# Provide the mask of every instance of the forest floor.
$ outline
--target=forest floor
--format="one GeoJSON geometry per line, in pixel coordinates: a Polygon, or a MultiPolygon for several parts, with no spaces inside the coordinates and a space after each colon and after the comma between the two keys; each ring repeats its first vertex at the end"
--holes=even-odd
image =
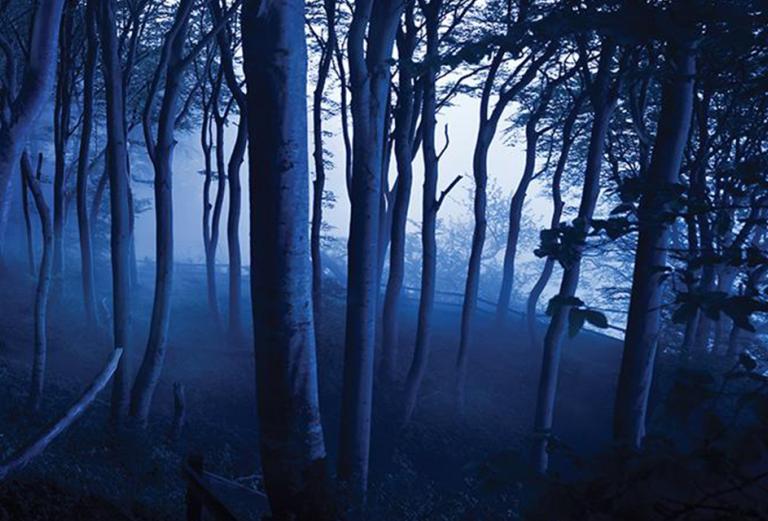
{"type": "MultiPolygon", "coordinates": [[[[179,471],[184,457],[192,451],[204,453],[208,470],[236,480],[258,473],[258,450],[252,346],[229,346],[210,317],[206,304],[205,275],[198,267],[179,265],[176,271],[168,355],[147,431],[115,434],[108,427],[108,392],[67,432],[13,479],[0,485],[0,520],[55,520],[184,519],[184,484],[179,471]],[[172,383],[184,383],[187,396],[187,423],[181,440],[172,444],[167,437],[173,414],[172,383]]],[[[414,419],[402,430],[396,424],[399,389],[377,386],[371,469],[370,519],[392,520],[513,519],[515,494],[492,492],[492,464],[527,455],[541,355],[529,343],[526,327],[513,315],[506,326],[499,327],[487,316],[480,315],[470,356],[465,415],[457,419],[453,406],[454,369],[458,340],[459,308],[438,305],[428,371],[414,419]]],[[[27,274],[13,279],[6,275],[0,285],[0,380],[4,396],[0,402],[0,455],[8,456],[69,406],[106,360],[112,347],[105,332],[90,333],[83,323],[78,279],[68,281],[50,308],[48,377],[44,403],[39,413],[31,416],[25,407],[32,347],[34,278],[27,274]]],[[[621,352],[620,341],[584,330],[564,346],[554,432],[565,446],[582,455],[597,451],[609,443],[611,411],[621,352]]],[[[330,463],[334,462],[338,437],[343,349],[343,292],[329,283],[318,343],[321,403],[330,463]]],[[[144,346],[151,307],[153,273],[148,265],[141,267],[134,311],[131,362],[137,369],[144,346]]],[[[415,332],[416,302],[405,304],[401,320],[401,375],[407,370],[415,332]]],[[[569,472],[566,458],[552,458],[555,470],[569,472]]],[[[99,280],[100,288],[108,287],[109,280],[99,280]]]]}

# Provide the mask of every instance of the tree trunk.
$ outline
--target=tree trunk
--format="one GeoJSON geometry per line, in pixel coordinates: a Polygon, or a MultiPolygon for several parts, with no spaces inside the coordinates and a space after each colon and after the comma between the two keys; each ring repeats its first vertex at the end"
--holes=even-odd
{"type": "MultiPolygon", "coordinates": [[[[659,331],[659,310],[662,299],[662,290],[659,279],[663,273],[659,268],[665,267],[668,242],[668,226],[655,217],[665,211],[666,203],[655,196],[663,191],[648,191],[641,200],[638,218],[644,221],[639,233],[628,319],[614,415],[614,437],[618,442],[634,448],[640,447],[645,433],[645,422],[659,331]]],[[[647,185],[656,187],[677,183],[685,146],[688,140],[694,94],[695,50],[690,46],[679,46],[669,43],[668,50],[672,65],[664,82],[658,128],[652,157],[648,172],[647,185]]]]}
{"type": "Polygon", "coordinates": [[[502,281],[497,305],[496,316],[497,321],[501,324],[505,322],[509,308],[514,281],[516,252],[520,233],[523,209],[528,188],[534,175],[536,159],[536,148],[539,135],[535,128],[537,118],[532,117],[526,126],[526,156],[523,175],[511,200],[509,215],[509,226],[502,273],[502,281]]]}
{"type": "Polygon", "coordinates": [[[58,67],[53,126],[54,134],[55,164],[53,186],[53,262],[54,294],[60,296],[63,284],[64,268],[63,236],[65,221],[65,185],[67,149],[70,131],[73,90],[73,77],[71,59],[71,46],[74,10],[73,4],[66,5],[62,17],[59,46],[60,50],[58,67]]]}
{"type": "Polygon", "coordinates": [[[0,265],[4,257],[5,235],[7,220],[2,217],[8,215],[11,199],[9,189],[13,170],[17,167],[21,149],[40,111],[48,98],[56,65],[57,44],[64,0],[40,0],[36,5],[28,46],[27,64],[18,94],[11,102],[11,108],[15,116],[9,124],[0,123],[0,265]]]}
{"type": "MultiPolygon", "coordinates": [[[[579,234],[586,237],[595,209],[600,189],[600,176],[607,132],[615,104],[615,87],[611,86],[611,68],[616,46],[606,41],[602,46],[598,68],[591,94],[594,113],[587,157],[581,201],[577,217],[573,224],[579,234]]],[[[534,426],[534,437],[532,463],[537,472],[542,473],[546,472],[548,465],[548,445],[551,435],[562,343],[571,306],[559,305],[554,311],[544,339],[544,348],[542,366],[539,381],[534,426]]],[[[565,266],[557,298],[563,299],[574,296],[578,286],[583,245],[575,245],[576,257],[569,265],[565,266]]]]}
{"type": "Polygon", "coordinates": [[[113,326],[113,341],[116,349],[125,350],[115,373],[111,401],[111,413],[113,424],[121,424],[127,411],[129,397],[131,372],[129,350],[131,317],[130,266],[129,252],[131,240],[129,201],[128,156],[122,68],[120,61],[113,0],[99,2],[99,19],[106,100],[107,140],[106,168],[109,173],[111,226],[110,244],[112,272],[113,326]]]}
{"type": "Polygon", "coordinates": [[[482,253],[485,241],[487,225],[486,211],[487,205],[487,155],[496,129],[490,127],[488,122],[482,118],[473,155],[473,174],[475,183],[474,202],[474,214],[475,224],[473,232],[462,310],[459,350],[457,360],[456,393],[456,407],[459,414],[463,413],[465,401],[465,385],[468,360],[468,349],[479,291],[479,287],[482,253]]]}
{"type": "Polygon", "coordinates": [[[50,211],[40,187],[40,166],[42,158],[40,160],[36,179],[28,155],[24,152],[21,159],[21,169],[34,200],[40,219],[43,243],[43,251],[39,271],[34,308],[34,351],[30,392],[30,406],[33,411],[38,411],[42,399],[44,386],[47,354],[47,336],[46,332],[48,299],[51,282],[52,270],[52,257],[53,235],[50,211]]]}
{"type": "Polygon", "coordinates": [[[439,205],[437,199],[438,161],[435,145],[435,134],[437,105],[436,98],[436,78],[439,71],[439,34],[439,15],[443,0],[432,0],[421,5],[425,20],[427,46],[425,60],[429,65],[421,78],[423,85],[423,98],[421,122],[422,127],[422,149],[424,164],[424,176],[422,204],[422,262],[421,287],[415,347],[412,362],[406,379],[403,421],[407,424],[413,415],[422,381],[426,372],[431,337],[432,317],[434,305],[436,284],[436,260],[437,250],[436,235],[437,213],[439,205]]]}
{"type": "Polygon", "coordinates": [[[313,305],[316,324],[320,315],[322,302],[322,276],[321,239],[324,189],[326,176],[325,171],[323,124],[323,112],[322,107],[326,82],[334,55],[336,44],[335,20],[336,4],[335,0],[324,0],[324,7],[328,32],[328,37],[322,52],[318,72],[317,80],[313,94],[313,158],[315,170],[315,178],[313,182],[312,216],[310,237],[312,261],[313,305]]]}
{"type": "Polygon", "coordinates": [[[241,210],[241,191],[240,170],[246,149],[248,134],[248,126],[246,113],[241,109],[238,131],[234,147],[228,164],[229,202],[227,225],[227,239],[229,263],[228,268],[229,295],[228,316],[228,331],[231,341],[238,343],[243,339],[241,302],[241,284],[242,264],[239,231],[239,226],[241,210]]]}
{"type": "MultiPolygon", "coordinates": [[[[552,183],[553,212],[549,228],[554,229],[559,226],[564,204],[562,200],[561,187],[562,177],[574,139],[573,128],[578,117],[585,96],[583,92],[576,100],[563,125],[561,146],[559,158],[553,174],[552,183]]],[[[527,301],[526,310],[527,324],[532,345],[538,345],[539,341],[537,333],[536,310],[538,301],[549,281],[554,270],[555,258],[547,257],[543,270],[533,287],[527,301]]]]}
{"type": "Polygon", "coordinates": [[[353,147],[351,191],[351,213],[348,249],[347,301],[344,367],[338,475],[350,504],[355,508],[364,505],[367,485],[370,437],[376,316],[379,287],[378,260],[379,256],[378,239],[386,105],[390,79],[389,63],[402,5],[394,0],[362,0],[355,3],[349,31],[348,46],[352,91],[353,147]]]}
{"type": "Polygon", "coordinates": [[[154,190],[156,229],[156,264],[154,297],[149,336],[144,356],[133,386],[131,400],[131,416],[141,425],[146,425],[153,396],[163,367],[167,346],[174,262],[172,179],[173,175],[173,154],[175,146],[175,122],[183,73],[183,53],[189,19],[190,3],[186,0],[179,6],[174,24],[168,35],[168,59],[165,65],[165,81],[158,122],[156,144],[149,128],[145,125],[145,136],[154,168],[154,190]]]}
{"type": "Polygon", "coordinates": [[[22,192],[21,197],[23,215],[24,221],[27,252],[28,264],[30,275],[35,276],[35,263],[34,246],[32,234],[32,226],[29,208],[28,184],[24,172],[20,169],[21,177],[21,188],[22,192]]]}
{"type": "Polygon", "coordinates": [[[414,90],[412,68],[413,53],[416,45],[416,32],[413,19],[413,2],[407,2],[405,12],[405,29],[398,32],[397,42],[400,65],[398,69],[398,98],[395,116],[394,145],[398,175],[394,205],[392,209],[391,238],[388,279],[385,292],[382,325],[382,355],[380,369],[383,380],[390,383],[396,381],[396,375],[399,349],[399,322],[400,302],[405,273],[405,247],[407,218],[412,186],[412,147],[413,139],[412,122],[414,115],[414,90]]]}
{"type": "Polygon", "coordinates": [[[95,303],[96,299],[95,294],[94,268],[90,225],[87,201],[89,161],[89,153],[93,124],[94,84],[97,61],[98,39],[96,20],[98,7],[96,0],[88,0],[86,7],[85,29],[87,40],[86,54],[83,75],[83,93],[82,124],[77,172],[77,210],[81,260],[81,275],[84,304],[87,320],[91,326],[95,325],[97,319],[95,303]]]}
{"type": "Polygon", "coordinates": [[[306,93],[306,46],[304,34],[304,1],[286,0],[264,4],[256,0],[246,0],[243,9],[243,36],[248,110],[251,229],[251,283],[255,344],[257,390],[262,466],[273,517],[280,520],[325,519],[323,489],[326,476],[324,442],[319,410],[308,229],[309,213],[306,93]]]}

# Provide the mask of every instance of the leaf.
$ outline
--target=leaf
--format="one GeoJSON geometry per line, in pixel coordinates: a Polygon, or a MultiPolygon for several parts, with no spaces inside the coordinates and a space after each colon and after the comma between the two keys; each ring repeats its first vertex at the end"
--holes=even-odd
{"type": "Polygon", "coordinates": [[[592,325],[599,328],[604,329],[608,328],[608,321],[606,315],[598,311],[592,310],[585,310],[585,317],[587,322],[592,325]]]}

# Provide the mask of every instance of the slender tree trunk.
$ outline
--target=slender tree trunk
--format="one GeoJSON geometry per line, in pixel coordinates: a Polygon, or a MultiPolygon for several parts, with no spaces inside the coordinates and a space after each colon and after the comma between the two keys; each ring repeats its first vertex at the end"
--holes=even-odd
{"type": "MultiPolygon", "coordinates": [[[[662,289],[660,283],[661,269],[666,263],[666,250],[668,243],[668,226],[656,217],[663,213],[667,203],[655,196],[660,192],[646,192],[641,200],[639,212],[641,223],[636,254],[630,305],[614,415],[614,439],[633,448],[639,448],[645,434],[645,419],[652,380],[659,328],[659,309],[662,299],[662,289]]],[[[694,93],[695,61],[695,49],[689,46],[677,46],[670,43],[668,47],[671,65],[663,87],[661,109],[653,153],[648,172],[648,186],[663,186],[677,182],[690,127],[694,93]]]]}
{"type": "Polygon", "coordinates": [[[178,27],[174,34],[168,34],[172,39],[169,43],[169,56],[166,67],[164,88],[157,128],[157,143],[148,147],[155,150],[151,155],[154,168],[154,191],[156,226],[156,264],[154,297],[149,336],[143,360],[136,377],[131,396],[131,414],[140,425],[146,425],[154,392],[159,381],[166,353],[170,315],[174,260],[173,207],[172,188],[175,122],[183,73],[182,61],[189,16],[189,9],[188,2],[180,7],[174,24],[178,27]]]}
{"type": "Polygon", "coordinates": [[[367,486],[370,439],[375,331],[379,286],[378,260],[379,256],[378,239],[386,105],[390,79],[389,63],[402,7],[400,3],[393,0],[362,0],[355,3],[349,31],[348,46],[352,93],[353,139],[351,194],[351,213],[348,249],[347,303],[344,366],[338,472],[346,497],[354,509],[364,504],[367,486]]]}
{"type": "MultiPolygon", "coordinates": [[[[559,226],[564,205],[561,192],[561,185],[562,177],[574,139],[573,128],[578,117],[585,95],[581,94],[576,100],[563,125],[561,146],[559,158],[553,174],[552,183],[553,212],[549,228],[554,229],[559,226]]],[[[543,270],[533,287],[527,301],[526,310],[527,324],[532,345],[538,345],[539,341],[537,333],[536,310],[538,301],[549,281],[554,270],[555,258],[547,257],[543,270]]]]}
{"type": "Polygon", "coordinates": [[[443,0],[432,0],[421,5],[425,20],[427,47],[425,61],[429,64],[422,78],[424,92],[421,121],[422,127],[422,149],[424,164],[424,176],[422,204],[422,262],[421,285],[415,348],[412,362],[406,379],[403,418],[404,423],[409,422],[416,406],[419,390],[426,372],[431,336],[432,317],[434,305],[436,284],[436,258],[437,252],[436,231],[438,204],[437,198],[438,160],[435,148],[435,134],[437,105],[436,98],[436,79],[439,69],[439,34],[439,14],[443,0]]]}
{"type": "Polygon", "coordinates": [[[532,117],[526,126],[526,156],[523,174],[511,201],[509,215],[509,226],[502,273],[502,281],[497,305],[496,318],[499,323],[505,322],[509,308],[514,281],[516,252],[520,234],[523,209],[527,192],[534,175],[536,159],[536,148],[539,135],[535,128],[537,118],[532,117]]]}
{"type": "Polygon", "coordinates": [[[392,211],[391,241],[388,279],[384,298],[382,328],[382,356],[380,370],[385,382],[395,382],[399,348],[399,317],[401,293],[404,280],[406,230],[408,209],[412,186],[412,145],[413,141],[412,122],[414,115],[414,95],[412,66],[412,60],[416,42],[416,32],[413,19],[413,2],[407,2],[405,12],[405,29],[398,32],[397,42],[400,65],[398,71],[399,85],[397,106],[395,116],[395,155],[398,173],[395,199],[392,211]]]}
{"type": "MultiPolygon", "coordinates": [[[[475,183],[474,202],[474,216],[475,220],[462,309],[459,347],[457,359],[455,391],[456,407],[458,415],[463,413],[465,398],[465,386],[468,362],[468,351],[474,316],[477,307],[482,255],[486,235],[487,221],[486,215],[487,199],[487,169],[488,153],[500,120],[507,105],[534,79],[540,68],[554,52],[554,46],[549,46],[539,57],[533,60],[526,70],[514,84],[500,94],[493,110],[488,109],[498,71],[504,60],[506,49],[499,49],[492,59],[481,95],[479,125],[473,156],[473,175],[475,183]]],[[[522,5],[519,14],[521,20],[525,18],[525,9],[522,5]]]]}
{"type": "Polygon", "coordinates": [[[20,169],[21,177],[21,183],[22,195],[21,199],[25,230],[28,264],[30,275],[35,275],[35,263],[34,246],[32,234],[32,226],[29,208],[28,194],[29,190],[27,180],[24,172],[20,169]]]}
{"type": "Polygon", "coordinates": [[[21,169],[31,192],[40,218],[43,243],[43,250],[39,273],[34,306],[34,322],[35,326],[34,343],[34,351],[30,392],[30,405],[33,411],[38,411],[42,399],[44,387],[47,355],[47,311],[49,291],[51,285],[53,233],[50,211],[40,188],[40,164],[38,168],[38,175],[36,179],[28,155],[24,151],[21,161],[21,169]]]}
{"type": "Polygon", "coordinates": [[[264,4],[256,0],[246,0],[243,9],[243,36],[248,109],[251,234],[251,287],[255,342],[256,374],[262,467],[273,516],[277,520],[299,520],[326,519],[323,490],[326,478],[324,442],[319,410],[308,229],[309,213],[306,90],[306,47],[304,33],[304,1],[286,0],[264,4]]]}
{"type": "MultiPolygon", "coordinates": [[[[248,136],[247,109],[246,99],[234,70],[231,43],[231,29],[226,25],[217,35],[217,39],[224,78],[239,110],[239,119],[237,136],[227,166],[227,175],[229,194],[227,223],[228,267],[229,302],[228,307],[228,336],[233,343],[238,344],[243,340],[241,301],[241,278],[242,266],[239,230],[241,207],[241,191],[240,169],[245,155],[248,136]]],[[[209,5],[216,24],[222,23],[223,19],[222,9],[217,0],[210,0],[209,5]]]]}
{"type": "MultiPolygon", "coordinates": [[[[602,46],[598,68],[591,94],[594,113],[587,157],[581,201],[577,217],[573,224],[579,234],[586,237],[596,206],[600,190],[600,177],[607,132],[615,104],[615,94],[611,85],[611,68],[616,46],[607,41],[602,46]]],[[[536,409],[534,421],[533,466],[540,473],[546,472],[548,465],[548,445],[551,435],[562,342],[571,306],[559,305],[554,311],[544,339],[543,359],[538,388],[536,409]]],[[[578,285],[580,273],[582,245],[576,245],[576,257],[569,265],[565,266],[557,298],[564,299],[575,295],[578,285]]]]}
{"type": "Polygon", "coordinates": [[[64,7],[59,45],[60,50],[53,122],[54,134],[55,162],[53,186],[53,259],[54,294],[59,295],[63,285],[64,267],[63,237],[65,221],[65,192],[66,160],[70,129],[72,98],[72,86],[73,78],[71,60],[71,46],[74,9],[73,4],[64,7]]]}
{"type": "Polygon", "coordinates": [[[211,203],[211,189],[213,178],[212,153],[213,145],[213,138],[211,128],[211,107],[212,101],[203,99],[202,104],[203,113],[202,118],[200,139],[204,162],[203,201],[202,223],[203,227],[203,242],[205,257],[207,293],[209,311],[218,318],[218,312],[216,305],[214,283],[215,285],[215,261],[210,260],[211,226],[211,217],[213,205],[211,203]]]}
{"type": "Polygon", "coordinates": [[[40,111],[48,98],[56,65],[57,45],[64,0],[40,0],[36,5],[28,46],[27,64],[18,94],[10,103],[15,116],[10,123],[0,123],[0,265],[4,258],[5,235],[7,220],[3,217],[8,215],[11,202],[9,189],[13,170],[17,167],[22,147],[40,111]]]}
{"type": "MultiPolygon", "coordinates": [[[[213,97],[213,111],[215,126],[215,147],[217,190],[211,214],[209,239],[206,254],[206,264],[208,296],[208,303],[215,323],[219,326],[221,325],[221,316],[219,308],[216,278],[216,257],[223,204],[226,190],[226,170],[224,144],[225,118],[220,114],[218,105],[219,89],[214,87],[213,97]]],[[[221,81],[220,76],[219,85],[221,81]]]]}
{"type": "Polygon", "coordinates": [[[111,226],[110,244],[112,271],[113,325],[113,341],[116,349],[124,350],[114,377],[111,401],[111,413],[113,424],[121,424],[127,412],[129,397],[131,372],[129,350],[131,319],[130,263],[129,252],[131,241],[131,232],[129,202],[128,156],[122,71],[119,55],[114,8],[114,0],[106,0],[99,3],[99,20],[107,111],[107,141],[106,168],[109,173],[111,226]]]}
{"type": "Polygon", "coordinates": [[[328,32],[328,38],[322,51],[318,72],[317,80],[313,94],[313,158],[315,170],[315,178],[313,182],[312,216],[310,237],[312,261],[313,299],[313,307],[315,315],[316,324],[321,312],[322,298],[322,277],[321,238],[323,211],[323,200],[326,176],[325,169],[323,123],[323,111],[322,107],[326,82],[334,55],[336,44],[335,17],[336,11],[336,0],[324,0],[324,7],[328,32]]]}
{"type": "Polygon", "coordinates": [[[81,275],[84,304],[87,320],[92,327],[97,321],[95,302],[95,287],[93,257],[90,226],[87,202],[89,154],[93,123],[93,101],[98,43],[98,36],[96,26],[96,19],[98,6],[95,0],[88,0],[86,7],[85,31],[87,39],[83,78],[83,93],[82,124],[77,172],[77,210],[81,260],[81,275]]]}
{"type": "Polygon", "coordinates": [[[229,263],[228,268],[229,297],[228,314],[228,330],[230,339],[236,343],[242,342],[243,336],[241,302],[241,285],[242,264],[239,231],[241,208],[241,191],[240,170],[246,149],[248,133],[247,115],[241,108],[238,132],[233,150],[228,164],[229,202],[227,224],[227,239],[229,263]]]}
{"type": "Polygon", "coordinates": [[[491,128],[486,120],[482,118],[475,146],[473,158],[473,174],[475,182],[474,203],[474,214],[475,224],[473,232],[462,310],[461,321],[460,341],[457,362],[456,391],[456,407],[459,414],[463,413],[465,402],[465,385],[468,362],[468,351],[474,317],[478,299],[482,254],[485,241],[487,225],[486,211],[487,205],[487,156],[496,128],[491,128]]]}

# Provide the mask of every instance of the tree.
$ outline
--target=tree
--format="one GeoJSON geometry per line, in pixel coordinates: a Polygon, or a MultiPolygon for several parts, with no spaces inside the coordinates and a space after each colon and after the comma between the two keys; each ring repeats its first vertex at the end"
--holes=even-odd
{"type": "Polygon", "coordinates": [[[142,118],[142,123],[147,151],[153,164],[156,226],[156,278],[149,337],[144,356],[132,390],[131,405],[131,415],[142,425],[146,424],[153,395],[161,374],[166,352],[170,314],[174,259],[172,182],[173,174],[173,152],[176,144],[175,131],[185,111],[178,108],[186,70],[210,41],[219,32],[240,3],[236,1],[209,32],[205,33],[186,54],[184,49],[194,0],[182,0],[176,12],[173,22],[164,39],[159,60],[150,85],[142,118]],[[152,119],[155,97],[162,83],[163,91],[155,134],[152,128],[152,119]]]}
{"type": "Polygon", "coordinates": [[[21,169],[34,200],[40,218],[43,243],[43,251],[40,265],[35,298],[34,322],[35,326],[34,345],[30,398],[30,406],[34,412],[39,409],[43,394],[44,387],[47,355],[47,313],[48,299],[51,282],[53,261],[53,235],[51,213],[40,186],[42,154],[39,158],[37,172],[35,177],[28,155],[25,150],[21,158],[21,169]]]}
{"type": "Polygon", "coordinates": [[[0,47],[6,58],[6,67],[2,97],[0,99],[0,260],[2,261],[5,242],[5,231],[10,205],[10,196],[9,187],[13,169],[16,167],[24,142],[47,98],[52,84],[56,61],[59,30],[65,0],[42,0],[36,4],[30,30],[30,35],[26,59],[26,66],[20,83],[17,82],[16,56],[10,43],[4,37],[0,37],[0,47]]]}
{"type": "Polygon", "coordinates": [[[638,217],[643,224],[640,228],[636,253],[630,306],[614,415],[614,439],[631,447],[639,447],[645,434],[645,419],[652,378],[659,327],[659,306],[661,299],[661,278],[665,271],[668,242],[668,226],[664,219],[669,201],[664,198],[665,191],[658,188],[678,182],[684,149],[687,143],[693,103],[695,67],[696,60],[694,38],[682,36],[681,41],[669,41],[667,51],[670,71],[665,78],[657,133],[650,165],[647,174],[647,190],[641,199],[638,217]]]}
{"type": "Polygon", "coordinates": [[[93,121],[95,77],[97,64],[98,42],[98,36],[96,24],[98,7],[95,0],[88,0],[85,13],[86,53],[83,68],[83,97],[82,116],[79,155],[77,166],[76,195],[78,225],[81,260],[81,275],[84,305],[88,322],[92,325],[96,322],[94,269],[91,229],[91,223],[89,218],[87,201],[88,189],[88,176],[91,140],[93,121]]]}
{"type": "Polygon", "coordinates": [[[322,218],[326,175],[325,170],[325,158],[323,120],[323,109],[324,93],[329,75],[331,65],[336,51],[337,42],[336,25],[336,15],[337,5],[336,0],[323,0],[323,8],[327,30],[327,37],[321,45],[321,54],[313,96],[313,103],[312,107],[313,121],[312,129],[313,135],[313,160],[315,171],[315,178],[313,182],[312,216],[311,227],[311,243],[313,290],[313,308],[315,313],[316,323],[321,310],[322,300],[322,277],[321,240],[322,218]]]}
{"type": "Polygon", "coordinates": [[[348,46],[352,99],[353,141],[351,192],[351,212],[348,248],[347,304],[340,443],[338,474],[353,505],[364,503],[367,485],[370,438],[375,331],[379,281],[379,229],[385,125],[390,78],[389,65],[403,3],[393,0],[363,0],[355,3],[348,38],[348,46]]]}
{"type": "Polygon", "coordinates": [[[508,105],[517,97],[520,92],[534,80],[540,69],[556,52],[554,41],[543,45],[539,42],[528,42],[520,34],[526,35],[525,27],[529,13],[530,2],[521,1],[518,8],[516,21],[512,24],[511,2],[508,6],[505,43],[499,45],[491,59],[480,95],[480,110],[478,130],[473,155],[473,175],[475,183],[474,216],[475,222],[462,307],[460,339],[456,365],[457,369],[455,394],[458,413],[462,412],[464,407],[468,352],[471,335],[472,324],[477,306],[481,263],[487,228],[486,212],[487,206],[488,154],[500,121],[508,105]],[[502,83],[495,104],[491,104],[498,74],[502,72],[507,53],[519,48],[528,50],[528,55],[519,63],[502,83]]]}
{"type": "Polygon", "coordinates": [[[244,68],[247,86],[251,229],[251,289],[255,338],[256,374],[262,466],[273,517],[280,520],[324,518],[323,493],[325,477],[325,450],[319,410],[308,230],[309,218],[306,89],[306,45],[304,37],[304,0],[286,0],[262,3],[257,0],[246,0],[243,9],[244,68]]]}
{"type": "MultiPolygon", "coordinates": [[[[128,169],[127,128],[125,109],[125,91],[122,64],[120,59],[113,0],[99,2],[98,25],[100,34],[106,103],[107,149],[106,153],[110,193],[110,245],[112,276],[112,286],[113,342],[116,350],[121,349],[127,354],[130,349],[131,306],[130,267],[130,245],[132,241],[132,229],[130,221],[129,173],[128,169]]],[[[111,402],[111,416],[114,423],[120,426],[128,411],[131,372],[130,355],[120,356],[114,378],[111,402]]]]}
{"type": "Polygon", "coordinates": [[[414,1],[408,1],[405,6],[404,19],[398,30],[397,43],[399,65],[398,70],[398,94],[394,117],[394,150],[397,167],[397,184],[394,203],[392,207],[390,256],[388,277],[383,305],[381,373],[385,381],[395,381],[398,355],[400,301],[405,273],[405,251],[407,218],[412,185],[412,165],[417,116],[422,92],[421,86],[415,87],[413,57],[417,41],[417,30],[414,20],[414,1]]]}
{"type": "MultiPolygon", "coordinates": [[[[586,237],[595,209],[600,189],[600,177],[607,132],[611,118],[618,96],[619,80],[614,78],[614,65],[617,45],[609,39],[604,39],[601,45],[598,67],[593,79],[591,78],[586,60],[582,59],[582,70],[587,82],[593,115],[581,202],[577,216],[571,228],[564,228],[562,244],[556,253],[564,269],[558,294],[550,301],[551,319],[544,340],[543,361],[539,380],[534,425],[534,437],[532,461],[535,469],[541,473],[546,471],[548,464],[548,445],[551,435],[562,342],[578,285],[582,253],[586,237]]],[[[582,55],[588,51],[581,49],[582,55]]]]}

